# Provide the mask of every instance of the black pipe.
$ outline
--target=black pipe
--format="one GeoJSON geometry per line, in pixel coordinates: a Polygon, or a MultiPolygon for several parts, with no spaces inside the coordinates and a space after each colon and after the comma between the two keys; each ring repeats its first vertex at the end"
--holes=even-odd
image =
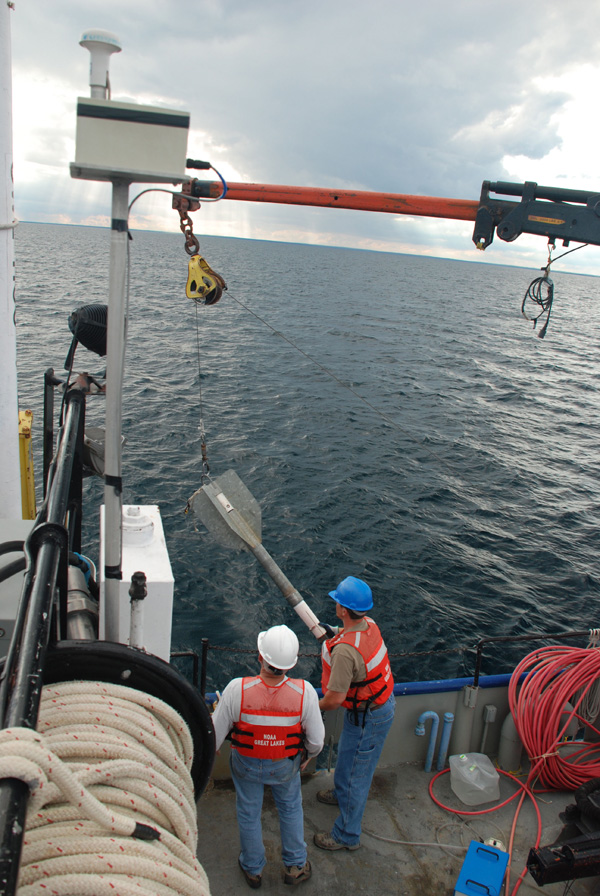
{"type": "Polygon", "coordinates": [[[24,540],[15,540],[13,541],[8,541],[0,544],[0,555],[8,553],[15,553],[23,550],[24,546],[24,540]]]}
{"type": "Polygon", "coordinates": [[[202,638],[201,669],[200,690],[202,697],[205,697],[206,692],[207,670],[207,660],[208,656],[209,642],[207,638],[202,638]]]}
{"type": "MultiPolygon", "coordinates": [[[[13,561],[0,569],[0,583],[22,571],[26,568],[26,558],[23,556],[13,561]]],[[[24,542],[20,540],[3,542],[0,546],[0,556],[11,553],[23,552],[24,548],[24,542]]]]}
{"type": "Polygon", "coordinates": [[[24,557],[17,560],[13,561],[0,569],[0,584],[18,573],[26,569],[26,561],[24,557]]]}
{"type": "Polygon", "coordinates": [[[478,643],[476,649],[476,658],[473,682],[473,687],[478,687],[481,673],[481,668],[483,649],[486,644],[513,642],[520,642],[538,640],[563,640],[578,637],[590,637],[590,629],[583,631],[560,633],[546,633],[542,634],[538,633],[529,635],[515,636],[500,636],[481,639],[478,643]]]}
{"type": "Polygon", "coordinates": [[[600,199],[599,193],[563,188],[541,186],[536,184],[530,183],[524,184],[505,182],[495,182],[489,184],[489,191],[501,195],[505,195],[522,196],[527,187],[533,187],[535,199],[541,199],[553,201],[561,201],[587,204],[591,198],[600,199]]]}
{"type": "Polygon", "coordinates": [[[171,658],[191,656],[193,661],[192,682],[195,688],[198,689],[199,658],[197,652],[192,650],[173,652],[170,655],[171,658]]]}
{"type": "Polygon", "coordinates": [[[53,428],[54,406],[54,387],[60,383],[61,381],[55,377],[53,368],[48,368],[44,375],[44,394],[43,417],[43,496],[46,497],[48,485],[48,475],[54,452],[54,432],[53,428]]]}

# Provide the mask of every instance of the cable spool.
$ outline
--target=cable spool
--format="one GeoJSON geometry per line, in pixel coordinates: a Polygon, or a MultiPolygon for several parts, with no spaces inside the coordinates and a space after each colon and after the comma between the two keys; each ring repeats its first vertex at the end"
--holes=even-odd
{"type": "Polygon", "coordinates": [[[119,644],[79,642],[64,643],[49,650],[37,732],[21,727],[0,732],[0,774],[25,781],[31,790],[19,880],[19,896],[32,896],[39,891],[99,896],[105,893],[135,896],[209,896],[208,879],[196,859],[197,836],[195,799],[213,765],[214,735],[208,709],[196,691],[167,664],[119,644]],[[196,745],[185,717],[170,704],[186,702],[193,693],[197,697],[184,715],[197,711],[201,702],[210,727],[206,743],[196,745]],[[81,679],[49,683],[51,679],[86,670],[81,679]],[[93,680],[94,675],[111,667],[110,681],[93,680]],[[169,701],[155,695],[158,689],[169,701]],[[116,677],[128,684],[115,684],[116,677]]]}
{"type": "Polygon", "coordinates": [[[214,761],[215,751],[214,730],[211,717],[205,702],[199,692],[169,664],[158,658],[118,643],[107,642],[70,641],[57,643],[49,648],[44,669],[44,684],[75,680],[98,681],[127,686],[164,701],[182,716],[190,732],[193,743],[193,760],[191,771],[196,800],[200,797],[208,782],[214,761]]]}

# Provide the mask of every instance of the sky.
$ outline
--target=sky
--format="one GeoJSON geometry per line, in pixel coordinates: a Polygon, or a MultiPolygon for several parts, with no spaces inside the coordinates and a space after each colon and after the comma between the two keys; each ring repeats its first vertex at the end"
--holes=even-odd
{"type": "MultiPolygon", "coordinates": [[[[71,179],[68,165],[75,159],[75,113],[77,97],[89,97],[89,52],[78,45],[82,32],[97,27],[116,34],[123,48],[110,59],[112,99],[184,110],[192,114],[187,156],[207,160],[229,181],[376,191],[478,200],[483,180],[525,182],[600,192],[597,151],[600,123],[600,3],[583,0],[368,0],[65,0],[15,0],[12,16],[13,102],[13,142],[16,216],[23,221],[108,225],[110,217],[110,185],[71,179]]],[[[549,259],[545,237],[524,236],[509,244],[496,239],[483,254],[472,243],[473,223],[349,210],[317,209],[225,200],[206,204],[192,216],[195,233],[339,246],[518,265],[539,270],[549,259]]],[[[134,203],[131,228],[178,232],[179,219],[165,193],[148,193],[134,203]]],[[[589,246],[556,263],[553,269],[600,275],[600,247],[589,246]]],[[[131,198],[144,187],[131,186],[131,198]]],[[[565,251],[558,242],[553,256],[565,251]]]]}

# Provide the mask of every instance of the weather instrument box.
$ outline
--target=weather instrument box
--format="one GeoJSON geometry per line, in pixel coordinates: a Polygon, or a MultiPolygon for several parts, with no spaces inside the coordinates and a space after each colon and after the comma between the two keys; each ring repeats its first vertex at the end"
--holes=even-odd
{"type": "Polygon", "coordinates": [[[76,150],[75,161],[70,167],[72,177],[90,180],[111,181],[122,179],[128,182],[152,183],[156,182],[177,184],[188,179],[185,173],[190,115],[186,112],[165,108],[93,98],[78,98],[77,107],[76,150]]]}
{"type": "Polygon", "coordinates": [[[476,841],[471,841],[465,859],[454,890],[454,896],[499,896],[508,863],[508,853],[493,846],[476,841]]]}

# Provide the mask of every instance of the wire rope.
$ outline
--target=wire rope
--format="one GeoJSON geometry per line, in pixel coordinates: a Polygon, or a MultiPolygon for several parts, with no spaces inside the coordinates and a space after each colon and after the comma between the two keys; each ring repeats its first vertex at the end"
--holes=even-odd
{"type": "Polygon", "coordinates": [[[208,476],[209,470],[204,423],[203,397],[202,390],[202,371],[200,341],[199,306],[195,301],[196,344],[198,375],[199,416],[199,421],[198,428],[200,433],[202,457],[202,468],[201,479],[203,483],[208,476]]]}

